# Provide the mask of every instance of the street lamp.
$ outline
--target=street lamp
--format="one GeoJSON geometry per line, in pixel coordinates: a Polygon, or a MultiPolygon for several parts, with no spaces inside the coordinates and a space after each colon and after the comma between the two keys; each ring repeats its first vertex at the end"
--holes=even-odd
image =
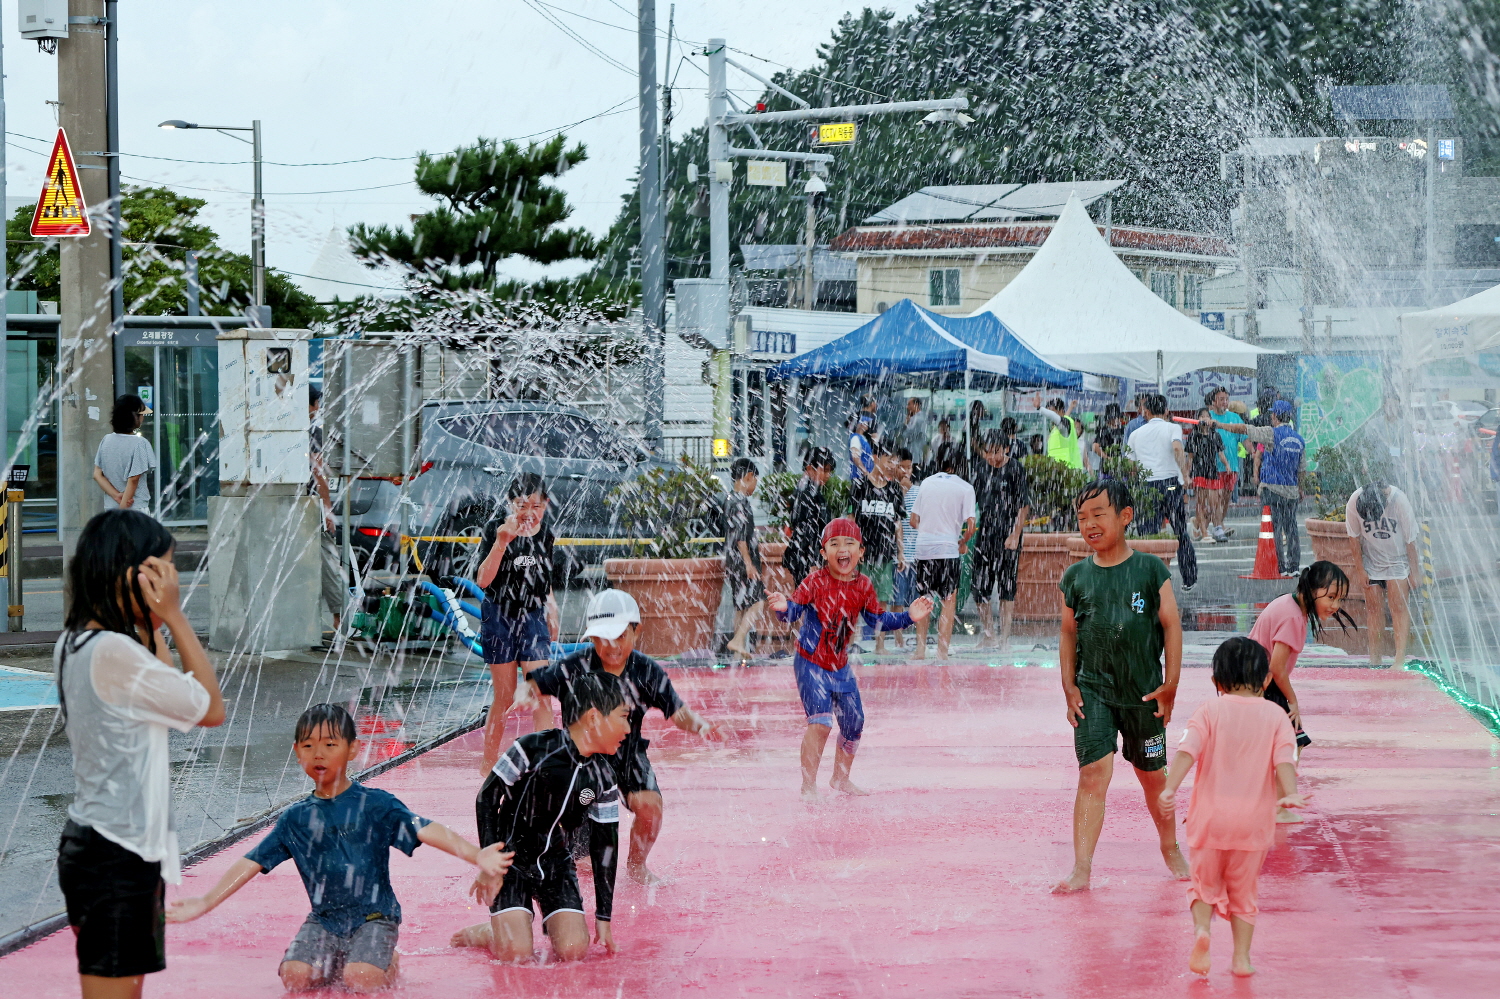
{"type": "Polygon", "coordinates": [[[253,303],[256,308],[256,320],[267,327],[269,323],[264,314],[265,300],[265,210],[262,188],[262,149],[260,120],[254,120],[250,127],[232,126],[206,126],[175,119],[161,122],[159,127],[170,130],[183,129],[206,129],[216,131],[252,145],[253,151],[254,179],[252,209],[251,250],[253,303]],[[252,140],[246,140],[230,132],[252,131],[252,140]]]}

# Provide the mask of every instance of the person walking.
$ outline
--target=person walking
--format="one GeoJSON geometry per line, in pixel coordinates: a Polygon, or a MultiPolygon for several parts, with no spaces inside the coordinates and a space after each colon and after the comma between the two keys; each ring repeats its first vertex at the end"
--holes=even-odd
{"type": "Polygon", "coordinates": [[[1212,544],[1219,540],[1210,527],[1222,493],[1223,477],[1229,469],[1222,441],[1211,418],[1211,411],[1205,407],[1197,415],[1198,421],[1184,443],[1184,448],[1192,457],[1192,473],[1195,498],[1194,541],[1212,544]]]}
{"type": "Polygon", "coordinates": [[[138,395],[122,394],[115,401],[111,416],[112,433],[102,439],[96,452],[93,480],[105,494],[103,509],[134,509],[152,515],[151,493],[149,475],[158,465],[150,443],[138,432],[145,417],[153,412],[138,395]]]}
{"type": "Polygon", "coordinates": [[[978,648],[1008,650],[1018,581],[1018,569],[1025,523],[1029,516],[1031,503],[1028,479],[1020,462],[1011,459],[1011,439],[996,431],[989,431],[984,439],[982,452],[984,460],[973,480],[980,520],[973,559],[971,591],[980,617],[982,636],[978,648]],[[998,588],[1000,635],[996,643],[990,600],[998,588]]]}
{"type": "MultiPolygon", "coordinates": [[[[947,660],[956,611],[956,598],[961,576],[961,557],[976,529],[976,501],[973,487],[957,474],[965,458],[957,445],[949,445],[939,451],[937,457],[939,472],[924,480],[908,519],[918,533],[916,548],[918,592],[933,597],[933,602],[941,607],[937,639],[939,660],[947,660]]],[[[927,618],[918,623],[918,641],[914,659],[924,659],[926,650],[927,618]]]]}
{"type": "Polygon", "coordinates": [[[790,512],[790,537],[783,556],[783,565],[797,584],[822,564],[821,537],[823,528],[833,518],[822,492],[836,465],[832,451],[825,447],[815,447],[809,451],[804,464],[804,473],[794,489],[790,512]]]}
{"type": "MultiPolygon", "coordinates": [[[[1179,543],[1178,556],[1184,592],[1190,592],[1196,584],[1198,575],[1195,549],[1187,521],[1185,490],[1189,468],[1188,458],[1183,446],[1183,435],[1180,425],[1166,421],[1167,404],[1165,396],[1153,393],[1145,399],[1145,409],[1150,420],[1127,438],[1127,446],[1132,458],[1146,468],[1147,484],[1159,497],[1160,516],[1170,522],[1179,543]]],[[[1142,526],[1149,534],[1161,525],[1159,520],[1142,526]]]]}
{"type": "Polygon", "coordinates": [[[1287,578],[1295,578],[1300,570],[1300,539],[1297,528],[1297,511],[1300,500],[1300,474],[1306,447],[1305,440],[1290,426],[1294,410],[1290,401],[1279,399],[1270,404],[1269,426],[1259,427],[1242,424],[1228,424],[1238,433],[1244,433],[1248,442],[1261,447],[1258,458],[1258,491],[1263,501],[1271,510],[1280,573],[1287,578]]]}
{"type": "Polygon", "coordinates": [[[1216,505],[1209,522],[1209,528],[1218,542],[1224,543],[1234,534],[1233,529],[1225,527],[1224,520],[1239,488],[1239,474],[1235,471],[1243,462],[1246,452],[1243,435],[1233,433],[1222,425],[1227,420],[1232,420],[1228,413],[1244,414],[1245,404],[1237,402],[1231,403],[1227,389],[1221,386],[1215,386],[1206,394],[1205,403],[1210,409],[1223,445],[1227,464],[1231,470],[1222,476],[1219,494],[1215,497],[1216,505]]]}

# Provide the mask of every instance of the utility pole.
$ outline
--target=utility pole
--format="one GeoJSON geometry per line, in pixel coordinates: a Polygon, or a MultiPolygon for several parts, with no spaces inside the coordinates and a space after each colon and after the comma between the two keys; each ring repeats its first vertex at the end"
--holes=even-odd
{"type": "MultiPolygon", "coordinates": [[[[109,431],[108,417],[115,394],[111,337],[111,254],[109,225],[101,224],[99,207],[109,205],[108,157],[84,151],[77,155],[80,185],[86,201],[97,214],[89,236],[60,240],[60,321],[58,347],[60,414],[58,453],[58,523],[65,559],[71,559],[81,528],[99,508],[99,492],[91,483],[94,456],[102,436],[109,431]]],[[[107,44],[104,0],[69,0],[70,32],[57,46],[59,119],[75,150],[109,150],[107,103],[107,44]]]]}
{"type": "Polygon", "coordinates": [[[1428,121],[1425,160],[1424,278],[1425,308],[1432,308],[1436,306],[1435,261],[1435,197],[1437,146],[1435,121],[1428,121]]]}
{"type": "Polygon", "coordinates": [[[265,205],[263,196],[262,169],[263,154],[262,147],[261,121],[255,118],[252,122],[253,171],[252,228],[252,290],[255,309],[255,324],[270,328],[271,321],[265,310],[266,302],[265,260],[265,205]]]}
{"type": "MultiPolygon", "coordinates": [[[[9,472],[12,456],[8,433],[8,402],[6,392],[8,377],[8,247],[0,249],[0,446],[4,452],[0,462],[0,471],[3,475],[0,488],[9,489],[9,472]]],[[[4,28],[0,26],[0,209],[6,204],[7,177],[6,142],[6,109],[4,89],[4,28]]],[[[4,221],[8,225],[9,218],[7,213],[4,221]]]]}
{"type": "Polygon", "coordinates": [[[118,8],[117,0],[106,0],[106,126],[105,163],[107,170],[110,247],[110,338],[112,346],[113,382],[123,391],[126,384],[124,339],[121,335],[125,313],[122,244],[123,237],[120,165],[119,159],[118,8]]]}
{"type": "Polygon", "coordinates": [[[640,149],[639,189],[641,272],[643,330],[647,343],[644,426],[647,449],[659,455],[662,448],[662,423],[664,415],[665,231],[662,203],[662,188],[657,121],[657,80],[655,0],[638,0],[639,137],[640,149]]]}
{"type": "Polygon", "coordinates": [[[806,256],[802,302],[803,308],[810,311],[816,307],[815,258],[817,223],[817,203],[818,193],[808,188],[805,193],[806,205],[804,242],[806,256]]]}

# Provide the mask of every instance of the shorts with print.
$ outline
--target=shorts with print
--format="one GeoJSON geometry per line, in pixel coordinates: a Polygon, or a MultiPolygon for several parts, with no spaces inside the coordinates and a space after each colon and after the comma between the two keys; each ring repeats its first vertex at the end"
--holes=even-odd
{"type": "Polygon", "coordinates": [[[551,653],[551,639],[544,606],[513,619],[501,613],[499,607],[490,600],[484,600],[481,607],[480,643],[486,664],[501,665],[513,662],[549,661],[551,653]]]}
{"type": "Polygon", "coordinates": [[[111,978],[123,978],[163,971],[166,965],[165,954],[164,888],[159,862],[147,862],[136,854],[104,837],[92,827],[79,825],[70,819],[65,824],[60,841],[57,868],[59,884],[65,899],[69,925],[76,931],[75,949],[79,974],[111,978]]]}
{"type": "Polygon", "coordinates": [[[1167,763],[1164,720],[1155,715],[1156,702],[1143,702],[1141,707],[1120,707],[1109,704],[1088,686],[1080,687],[1083,715],[1074,731],[1075,753],[1079,767],[1083,767],[1114,754],[1118,750],[1138,770],[1149,772],[1163,769],[1167,763]]]}
{"type": "Polygon", "coordinates": [[[959,588],[961,576],[961,559],[957,557],[952,558],[920,559],[916,562],[917,574],[917,590],[919,594],[930,594],[940,601],[956,594],[959,588]]]}
{"type": "Polygon", "coordinates": [[[340,981],[348,964],[366,964],[385,970],[391,965],[399,932],[399,924],[381,917],[371,918],[347,935],[341,936],[328,931],[313,914],[309,914],[286,950],[282,961],[294,961],[311,965],[316,981],[340,981]]]}
{"type": "Polygon", "coordinates": [[[569,855],[555,861],[542,860],[513,865],[506,874],[501,889],[489,908],[492,914],[523,910],[530,915],[534,913],[533,900],[539,905],[544,923],[557,912],[584,912],[573,860],[569,855]]]}

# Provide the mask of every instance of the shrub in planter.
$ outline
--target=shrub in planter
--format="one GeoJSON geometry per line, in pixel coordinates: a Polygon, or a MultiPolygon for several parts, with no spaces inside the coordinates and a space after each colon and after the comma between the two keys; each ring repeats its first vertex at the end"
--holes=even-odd
{"type": "MultiPolygon", "coordinates": [[[[793,495],[802,475],[788,471],[772,473],[761,478],[758,491],[767,512],[767,526],[774,528],[789,528],[793,495]]],[[[822,489],[822,495],[830,510],[837,516],[847,510],[852,486],[848,480],[831,475],[822,489]]]]}
{"type": "Polygon", "coordinates": [[[711,647],[723,580],[723,563],[713,547],[695,540],[720,532],[725,493],[709,468],[685,460],[676,469],[653,468],[612,491],[607,501],[616,509],[619,523],[631,537],[648,540],[639,557],[607,559],[603,568],[611,584],[632,594],[640,606],[642,622],[636,647],[650,655],[669,655],[711,647]]]}
{"type": "Polygon", "coordinates": [[[1088,473],[1043,455],[1028,455],[1020,459],[1027,474],[1031,498],[1031,528],[1023,536],[1018,571],[1015,619],[1025,621],[1057,621],[1061,614],[1061,595],[1058,586],[1062,573],[1071,562],[1066,543],[1078,526],[1073,500],[1089,478],[1088,473]]]}

